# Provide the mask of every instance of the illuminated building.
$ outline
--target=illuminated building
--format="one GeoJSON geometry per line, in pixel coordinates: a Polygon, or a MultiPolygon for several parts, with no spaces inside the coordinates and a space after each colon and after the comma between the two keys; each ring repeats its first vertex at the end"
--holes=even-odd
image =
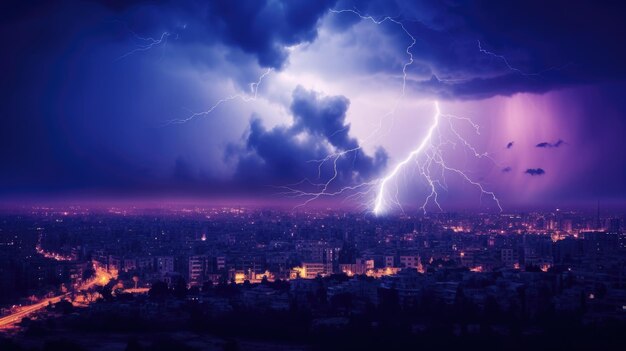
{"type": "Polygon", "coordinates": [[[202,283],[204,279],[205,272],[207,272],[208,258],[207,256],[190,256],[188,259],[188,281],[189,285],[198,285],[202,283]]]}
{"type": "Polygon", "coordinates": [[[403,268],[418,268],[421,264],[420,258],[417,254],[417,256],[413,255],[408,255],[404,256],[400,256],[400,267],[403,268]]]}

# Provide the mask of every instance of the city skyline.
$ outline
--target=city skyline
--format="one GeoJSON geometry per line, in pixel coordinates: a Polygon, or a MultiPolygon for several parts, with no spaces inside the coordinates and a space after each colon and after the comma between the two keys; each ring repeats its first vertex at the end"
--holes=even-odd
{"type": "Polygon", "coordinates": [[[54,206],[23,207],[0,211],[0,346],[20,351],[27,345],[44,350],[71,349],[90,350],[136,348],[229,350],[233,343],[242,349],[280,346],[286,349],[337,349],[358,346],[364,349],[401,349],[413,345],[447,347],[464,344],[492,350],[505,340],[524,348],[568,346],[583,350],[600,345],[605,349],[619,349],[625,306],[623,257],[625,251],[624,215],[560,211],[507,214],[436,213],[428,216],[380,216],[327,209],[282,210],[244,207],[180,206],[162,204],[161,208],[54,206]]]}

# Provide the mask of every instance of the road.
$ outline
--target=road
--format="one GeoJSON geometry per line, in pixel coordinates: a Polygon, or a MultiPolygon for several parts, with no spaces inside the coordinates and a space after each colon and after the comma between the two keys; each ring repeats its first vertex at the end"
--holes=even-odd
{"type": "Polygon", "coordinates": [[[62,299],[69,295],[69,293],[45,299],[35,304],[23,307],[18,311],[7,316],[0,318],[0,329],[10,327],[11,325],[21,321],[21,319],[41,309],[46,307],[50,303],[54,304],[59,302],[62,299]]]}
{"type": "Polygon", "coordinates": [[[149,293],[149,288],[131,288],[127,289],[124,289],[123,291],[124,293],[137,294],[145,294],[149,293]]]}
{"type": "MultiPolygon", "coordinates": [[[[32,305],[21,307],[18,311],[6,316],[0,318],[0,329],[8,328],[19,322],[25,317],[33,313],[46,307],[50,303],[54,304],[69,296],[70,292],[46,299],[32,305]]],[[[86,290],[96,285],[104,285],[108,283],[110,279],[113,279],[113,276],[107,272],[99,269],[100,270],[96,270],[96,276],[92,279],[81,286],[77,291],[86,290]]]]}

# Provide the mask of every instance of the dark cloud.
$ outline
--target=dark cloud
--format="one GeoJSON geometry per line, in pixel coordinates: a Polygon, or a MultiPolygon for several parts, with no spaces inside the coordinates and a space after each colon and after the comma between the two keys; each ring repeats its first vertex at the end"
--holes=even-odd
{"type": "Polygon", "coordinates": [[[281,68],[287,59],[286,47],[314,40],[317,35],[317,22],[337,0],[308,1],[304,0],[275,1],[271,0],[249,0],[241,1],[217,0],[209,2],[207,22],[218,31],[222,40],[256,56],[260,65],[267,67],[281,68]]]}
{"type": "MultiPolygon", "coordinates": [[[[499,95],[509,96],[519,92],[541,93],[569,86],[622,80],[626,78],[626,47],[614,37],[620,33],[626,33],[626,23],[623,19],[624,5],[616,1],[579,1],[555,0],[548,4],[540,0],[517,0],[495,3],[487,0],[434,2],[430,1],[371,1],[343,0],[336,7],[348,9],[357,8],[361,13],[381,18],[388,15],[402,22],[405,27],[417,40],[411,51],[418,63],[430,66],[430,71],[439,78],[434,79],[410,68],[409,73],[412,87],[417,91],[451,99],[481,99],[499,95]],[[478,47],[479,40],[483,51],[478,47]]],[[[394,36],[399,52],[407,47],[406,38],[394,36]]]]}
{"type": "Polygon", "coordinates": [[[325,138],[335,147],[342,150],[352,149],[358,146],[356,140],[349,137],[350,124],[345,125],[345,120],[346,112],[349,106],[349,100],[342,96],[324,97],[320,97],[318,93],[306,90],[299,85],[293,92],[293,101],[291,105],[291,110],[294,117],[294,125],[293,129],[296,131],[305,131],[309,134],[325,138]]]}
{"type": "MultiPolygon", "coordinates": [[[[316,39],[321,18],[327,18],[329,38],[341,32],[348,34],[341,45],[364,45],[353,57],[332,57],[328,60],[370,59],[359,74],[396,80],[407,57],[405,50],[411,40],[393,22],[377,26],[352,14],[324,16],[329,7],[351,9],[376,17],[393,16],[418,40],[412,50],[416,62],[408,68],[407,88],[423,94],[452,99],[479,99],[522,92],[541,93],[582,84],[598,93],[577,92],[570,100],[577,112],[571,116],[554,116],[560,127],[581,129],[578,135],[590,137],[583,148],[580,143],[570,144],[594,170],[601,166],[606,172],[570,172],[565,180],[578,185],[576,194],[594,199],[598,196],[626,196],[626,161],[605,150],[626,151],[624,135],[626,48],[620,39],[626,31],[621,2],[571,1],[409,1],[340,0],[333,6],[333,1],[194,1],[97,0],[85,1],[8,1],[0,2],[0,41],[4,44],[0,64],[4,69],[0,85],[0,194],[99,190],[125,194],[144,189],[158,193],[183,188],[193,194],[252,185],[279,184],[317,177],[317,165],[307,161],[324,157],[332,149],[343,150],[358,146],[344,118],[349,102],[341,96],[327,97],[302,89],[294,91],[293,126],[266,127],[256,118],[248,126],[237,113],[237,104],[225,104],[219,114],[186,126],[152,129],[157,123],[186,114],[186,108],[199,111],[225,95],[221,88],[233,81],[242,90],[264,70],[258,65],[280,68],[288,63],[286,47],[316,39]],[[132,35],[157,38],[165,31],[172,33],[167,43],[118,61],[120,56],[145,42],[132,35]],[[365,45],[369,30],[384,34],[384,47],[365,45]],[[250,129],[243,143],[221,149],[241,133],[242,124],[250,129]],[[348,33],[358,22],[368,26],[364,32],[348,33]],[[494,56],[479,52],[478,40],[494,56]],[[229,166],[235,167],[235,180],[230,179],[229,166]],[[223,154],[232,164],[219,163],[223,154]]],[[[388,159],[382,149],[370,156],[358,151],[338,160],[339,184],[372,178],[388,159]]],[[[546,174],[541,168],[526,170],[529,175],[546,174]]],[[[321,171],[326,179],[332,170],[328,163],[321,171]]]]}
{"type": "Polygon", "coordinates": [[[555,142],[556,143],[542,142],[537,144],[536,147],[541,148],[557,148],[565,144],[566,143],[562,140],[560,139],[555,142]]]}
{"type": "Polygon", "coordinates": [[[537,175],[538,176],[545,174],[545,171],[541,168],[529,168],[523,173],[533,176],[537,175]]]}
{"type": "Polygon", "coordinates": [[[507,149],[511,149],[513,147],[514,143],[512,140],[511,142],[509,142],[506,146],[507,149]]]}
{"type": "MultiPolygon", "coordinates": [[[[334,96],[324,97],[313,91],[306,90],[298,86],[293,93],[293,100],[290,108],[294,122],[292,126],[278,126],[268,130],[263,125],[259,117],[251,119],[249,132],[245,139],[243,147],[229,146],[227,157],[236,160],[236,179],[248,185],[279,185],[302,180],[307,178],[313,182],[319,182],[333,176],[334,169],[333,162],[326,162],[320,169],[317,160],[322,160],[334,151],[339,152],[351,150],[359,147],[357,141],[349,136],[350,125],[345,123],[345,117],[350,101],[342,96],[334,96]]],[[[378,149],[373,156],[366,155],[362,150],[356,150],[338,158],[337,163],[337,176],[334,186],[341,186],[371,179],[385,167],[387,160],[387,155],[383,149],[378,149]]]]}
{"type": "Polygon", "coordinates": [[[420,80],[412,79],[407,83],[410,87],[418,92],[449,99],[460,99],[465,100],[480,99],[484,99],[499,95],[508,96],[522,92],[528,92],[542,94],[554,89],[562,88],[579,83],[574,77],[567,75],[562,71],[546,74],[541,77],[528,77],[512,72],[506,72],[493,76],[465,78],[463,79],[441,79],[434,75],[430,79],[420,80]]]}
{"type": "Polygon", "coordinates": [[[623,19],[623,4],[617,1],[573,1],[561,0],[547,2],[539,0],[515,0],[504,3],[481,0],[470,2],[460,1],[454,6],[448,7],[451,12],[463,17],[465,27],[470,28],[477,33],[482,33],[491,47],[492,51],[521,58],[512,64],[518,62],[529,71],[539,72],[551,67],[556,67],[571,62],[579,68],[581,76],[609,79],[613,79],[617,76],[623,77],[626,72],[623,62],[626,57],[626,48],[614,38],[617,33],[626,33],[626,23],[623,19]]]}
{"type": "Polygon", "coordinates": [[[512,171],[512,168],[509,166],[505,167],[501,170],[504,173],[508,173],[512,171]]]}
{"type": "Polygon", "coordinates": [[[164,4],[168,1],[164,0],[88,0],[91,2],[95,2],[100,3],[105,6],[105,7],[117,12],[120,12],[136,6],[152,2],[153,4],[158,3],[164,4]]]}

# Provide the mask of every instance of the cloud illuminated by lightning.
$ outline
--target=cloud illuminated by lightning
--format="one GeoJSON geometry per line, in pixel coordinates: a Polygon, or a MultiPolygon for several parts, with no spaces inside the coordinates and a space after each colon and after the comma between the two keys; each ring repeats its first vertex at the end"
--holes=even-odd
{"type": "MultiPolygon", "coordinates": [[[[443,210],[439,200],[439,191],[448,189],[446,177],[451,174],[455,175],[478,190],[481,196],[488,196],[500,211],[502,210],[499,200],[493,192],[485,189],[483,185],[475,181],[464,171],[449,164],[446,160],[445,155],[447,148],[454,148],[459,144],[477,158],[486,158],[493,161],[488,153],[479,153],[457,130],[454,123],[466,123],[473,128],[475,132],[479,135],[479,127],[469,118],[442,113],[436,100],[433,104],[435,112],[431,123],[426,133],[419,144],[409,154],[382,177],[358,184],[342,187],[336,190],[331,190],[331,184],[338,177],[337,163],[338,159],[345,156],[340,153],[330,154],[326,159],[332,161],[333,173],[326,182],[316,183],[307,179],[291,185],[278,187],[283,190],[282,195],[306,199],[298,206],[303,206],[313,201],[321,198],[342,196],[349,200],[356,199],[363,202],[365,206],[376,215],[382,215],[396,209],[405,212],[399,197],[401,175],[414,177],[416,175],[425,182],[427,191],[423,201],[419,207],[425,214],[429,205],[435,205],[439,210],[443,210]],[[310,191],[302,190],[303,185],[314,188],[310,191]]],[[[318,179],[321,175],[321,166],[318,170],[318,179]]]]}
{"type": "MultiPolygon", "coordinates": [[[[388,16],[377,19],[372,16],[361,14],[359,11],[351,9],[330,9],[329,12],[335,14],[349,13],[357,16],[363,20],[370,21],[375,24],[378,25],[388,22],[398,25],[411,40],[405,51],[409,59],[403,64],[402,73],[402,84],[400,96],[396,100],[391,109],[380,118],[378,126],[367,136],[363,140],[357,147],[345,150],[338,150],[319,160],[311,160],[308,162],[313,162],[318,164],[318,178],[321,178],[321,169],[326,163],[330,162],[333,169],[333,174],[329,179],[322,183],[311,183],[321,189],[319,191],[309,192],[303,192],[290,186],[281,187],[287,190],[284,194],[310,197],[301,206],[305,205],[321,197],[341,195],[348,191],[362,188],[372,184],[371,182],[360,184],[355,187],[346,187],[334,192],[328,192],[331,186],[338,176],[337,163],[340,159],[353,153],[356,160],[356,154],[362,150],[362,146],[370,141],[374,137],[385,133],[381,133],[386,119],[394,115],[398,107],[400,102],[405,95],[406,90],[407,70],[409,66],[413,64],[414,60],[411,50],[416,43],[416,40],[400,21],[388,16]]],[[[388,121],[386,132],[391,131],[392,121],[388,121]]],[[[335,132],[340,133],[341,129],[335,132]]],[[[357,193],[363,195],[365,194],[357,193]]]]}
{"type": "Polygon", "coordinates": [[[424,137],[417,147],[409,153],[405,159],[395,165],[384,177],[355,185],[342,187],[337,190],[329,190],[338,175],[337,164],[338,160],[352,153],[358,152],[369,138],[380,131],[386,118],[394,115],[400,101],[405,95],[407,69],[414,62],[411,50],[417,41],[401,22],[390,17],[384,17],[378,20],[371,16],[363,15],[356,10],[344,9],[346,10],[329,10],[333,14],[350,13],[358,16],[363,20],[368,20],[379,25],[387,21],[397,24],[410,37],[411,42],[405,50],[409,57],[402,69],[403,77],[401,93],[391,110],[380,119],[379,127],[358,147],[351,149],[338,151],[330,154],[320,160],[311,160],[318,163],[318,180],[321,176],[322,166],[327,162],[331,162],[333,170],[332,174],[326,182],[315,183],[307,179],[295,184],[279,187],[285,191],[280,194],[306,199],[300,206],[305,205],[322,197],[331,197],[347,195],[347,199],[374,197],[373,204],[370,199],[368,206],[375,215],[382,215],[395,206],[404,211],[398,197],[399,190],[397,179],[399,173],[404,172],[410,163],[414,162],[415,169],[425,180],[430,190],[420,208],[425,212],[427,207],[431,201],[441,210],[438,198],[438,189],[448,190],[445,176],[446,172],[456,174],[479,190],[481,194],[490,196],[501,212],[502,210],[499,200],[493,192],[487,190],[479,183],[473,180],[463,171],[447,164],[444,159],[443,148],[448,145],[456,146],[458,141],[477,158],[485,157],[493,161],[487,153],[479,153],[455,128],[452,120],[464,121],[470,124],[478,134],[480,127],[468,118],[442,114],[438,102],[434,102],[435,114],[433,121],[424,137]],[[440,125],[441,118],[447,118],[449,132],[452,136],[445,136],[440,125]],[[304,184],[315,187],[313,191],[304,191],[296,186],[304,184]],[[395,193],[390,192],[392,182],[395,186],[395,193]]]}
{"type": "MultiPolygon", "coordinates": [[[[489,195],[501,211],[500,202],[493,192],[488,191],[479,183],[474,181],[463,171],[452,166],[445,162],[444,151],[445,147],[459,144],[472,152],[476,158],[489,157],[486,153],[480,153],[457,131],[453,122],[467,122],[478,133],[478,126],[468,118],[442,114],[438,102],[434,102],[435,114],[432,123],[416,148],[409,153],[406,158],[399,162],[383,177],[354,185],[338,187],[334,184],[339,175],[338,164],[339,160],[353,155],[354,159],[364,144],[391,131],[394,116],[401,101],[406,95],[407,69],[415,62],[411,51],[417,41],[406,28],[402,22],[391,17],[375,18],[350,9],[330,9],[331,14],[349,13],[378,25],[388,22],[399,26],[409,39],[409,43],[405,50],[408,58],[403,64],[401,90],[399,96],[387,113],[380,117],[378,127],[356,147],[344,150],[335,150],[322,159],[309,161],[318,164],[318,181],[304,179],[297,183],[276,187],[284,190],[279,194],[304,199],[302,206],[323,197],[343,197],[348,200],[354,199],[364,201],[369,210],[380,216],[395,207],[404,210],[398,197],[399,189],[398,179],[401,174],[412,175],[416,173],[426,181],[428,192],[420,208],[425,212],[427,207],[431,202],[441,209],[438,199],[438,190],[447,190],[446,173],[455,174],[474,186],[484,195],[489,195]],[[332,168],[332,174],[327,180],[322,180],[322,167],[329,163],[332,168]],[[303,190],[303,186],[312,187],[311,191],[303,190]],[[447,124],[441,124],[442,119],[447,119],[447,124]],[[410,164],[414,166],[413,170],[409,169],[410,164]]],[[[199,117],[205,117],[211,114],[221,105],[228,102],[238,100],[245,102],[255,101],[258,96],[258,89],[264,79],[273,69],[268,68],[255,82],[251,83],[249,93],[240,93],[225,97],[217,101],[205,111],[193,113],[185,118],[167,121],[164,125],[183,124],[199,117]]],[[[165,33],[159,40],[147,40],[147,43],[128,53],[124,57],[138,51],[145,51],[162,42],[170,35],[165,33]]],[[[505,58],[483,50],[479,43],[480,51],[503,59],[509,68],[513,69],[505,58]]],[[[334,133],[340,133],[341,129],[334,133]]]]}

